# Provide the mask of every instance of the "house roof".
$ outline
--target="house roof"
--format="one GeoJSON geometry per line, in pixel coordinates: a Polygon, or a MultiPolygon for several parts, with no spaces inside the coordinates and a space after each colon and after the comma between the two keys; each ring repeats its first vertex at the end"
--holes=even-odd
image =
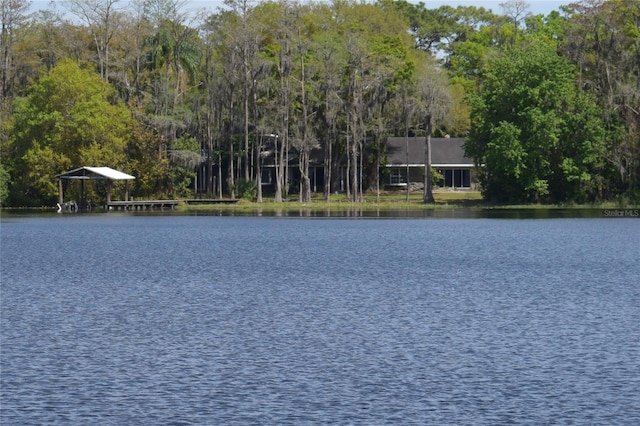
{"type": "MultiPolygon", "coordinates": [[[[424,166],[425,162],[425,137],[408,137],[408,154],[406,149],[407,141],[404,137],[391,137],[387,139],[386,147],[387,165],[392,166],[424,166]]],[[[431,137],[431,158],[433,167],[473,167],[473,160],[465,156],[464,149],[464,138],[435,138],[431,137]]]]}
{"type": "Polygon", "coordinates": [[[108,167],[92,167],[84,166],[55,176],[61,179],[95,179],[122,180],[130,180],[136,177],[108,167]]]}

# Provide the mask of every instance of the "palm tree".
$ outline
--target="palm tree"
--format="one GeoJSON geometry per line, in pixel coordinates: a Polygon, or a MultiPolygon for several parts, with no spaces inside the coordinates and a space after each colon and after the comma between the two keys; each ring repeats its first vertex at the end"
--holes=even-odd
{"type": "Polygon", "coordinates": [[[145,39],[144,44],[149,50],[147,54],[147,66],[153,70],[165,70],[166,83],[168,84],[171,79],[175,79],[174,95],[172,105],[173,109],[177,106],[179,97],[185,92],[188,82],[195,80],[199,69],[202,56],[201,44],[195,29],[191,28],[169,21],[163,21],[155,33],[145,39]]]}

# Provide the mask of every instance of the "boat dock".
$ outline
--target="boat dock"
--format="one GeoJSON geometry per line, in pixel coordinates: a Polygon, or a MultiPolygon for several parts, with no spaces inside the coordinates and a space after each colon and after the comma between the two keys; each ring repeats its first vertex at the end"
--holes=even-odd
{"type": "Polygon", "coordinates": [[[185,204],[194,205],[199,204],[203,205],[208,204],[237,204],[239,200],[223,199],[185,199],[183,200],[147,200],[111,201],[107,202],[107,210],[137,210],[172,209],[177,205],[181,203],[185,204]]]}

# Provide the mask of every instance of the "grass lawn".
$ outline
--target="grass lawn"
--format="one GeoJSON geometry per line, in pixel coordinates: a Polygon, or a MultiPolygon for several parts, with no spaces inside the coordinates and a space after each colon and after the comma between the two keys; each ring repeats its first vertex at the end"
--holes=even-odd
{"type": "Polygon", "coordinates": [[[481,193],[477,191],[434,191],[435,204],[425,204],[422,200],[422,192],[411,192],[408,202],[404,191],[381,192],[378,196],[374,193],[368,193],[364,195],[364,203],[354,203],[348,200],[345,194],[332,194],[328,203],[323,199],[322,194],[312,194],[312,201],[308,203],[299,203],[296,194],[291,194],[288,200],[282,203],[277,203],[269,196],[265,196],[262,204],[247,200],[239,200],[238,204],[179,205],[177,209],[188,210],[209,210],[234,211],[247,213],[260,212],[331,211],[336,212],[347,211],[406,210],[424,210],[466,208],[473,209],[512,209],[517,210],[548,209],[592,209],[615,208],[627,208],[632,207],[614,201],[595,204],[573,204],[561,205],[539,204],[525,204],[521,205],[489,203],[483,200],[481,193]]]}
{"type": "Polygon", "coordinates": [[[435,204],[423,204],[422,199],[422,192],[411,193],[407,202],[405,192],[381,192],[379,196],[374,193],[368,193],[364,195],[364,203],[354,203],[348,200],[344,194],[332,194],[329,203],[323,199],[322,194],[312,194],[312,200],[308,203],[300,203],[294,195],[289,197],[288,201],[281,203],[275,203],[271,197],[263,197],[263,203],[258,203],[246,200],[240,200],[237,204],[225,205],[214,204],[206,205],[179,205],[179,209],[194,210],[212,209],[219,210],[245,211],[260,210],[264,211],[277,210],[289,211],[302,209],[319,210],[333,210],[337,211],[354,209],[363,210],[405,210],[447,208],[480,206],[483,202],[480,192],[471,191],[434,192],[435,204]]]}

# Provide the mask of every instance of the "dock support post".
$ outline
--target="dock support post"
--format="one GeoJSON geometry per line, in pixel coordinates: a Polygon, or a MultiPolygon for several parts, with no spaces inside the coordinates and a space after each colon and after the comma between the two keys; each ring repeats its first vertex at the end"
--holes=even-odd
{"type": "Polygon", "coordinates": [[[111,180],[107,180],[106,183],[106,197],[107,203],[111,203],[111,194],[112,184],[111,180]]]}
{"type": "Polygon", "coordinates": [[[58,179],[59,198],[58,201],[61,206],[63,203],[63,187],[62,180],[63,179],[59,178],[58,179]]]}

